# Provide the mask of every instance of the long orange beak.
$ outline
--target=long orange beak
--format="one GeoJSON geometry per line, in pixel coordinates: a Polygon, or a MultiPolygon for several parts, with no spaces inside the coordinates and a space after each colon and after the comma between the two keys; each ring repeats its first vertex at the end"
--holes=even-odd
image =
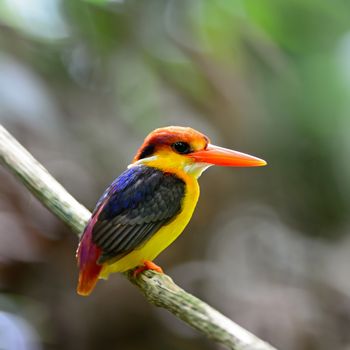
{"type": "Polygon", "coordinates": [[[195,152],[187,155],[197,162],[206,163],[221,166],[249,167],[258,166],[263,166],[267,164],[266,161],[250,155],[228,149],[217,146],[209,144],[205,150],[195,152]]]}

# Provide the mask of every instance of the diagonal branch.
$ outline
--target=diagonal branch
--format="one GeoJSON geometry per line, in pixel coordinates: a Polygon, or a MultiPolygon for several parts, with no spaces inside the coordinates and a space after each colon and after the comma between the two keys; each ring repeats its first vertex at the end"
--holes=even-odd
{"type": "MultiPolygon", "coordinates": [[[[139,287],[150,303],[166,309],[182,320],[208,337],[227,346],[227,348],[234,350],[277,350],[271,346],[235,323],[202,301],[188,293],[175,284],[169,276],[151,271],[146,271],[136,278],[129,273],[125,274],[132,283],[139,287]]],[[[15,175],[48,209],[69,226],[78,236],[82,232],[91,214],[87,209],[78,202],[48,173],[46,169],[0,125],[0,162],[15,175]]]]}

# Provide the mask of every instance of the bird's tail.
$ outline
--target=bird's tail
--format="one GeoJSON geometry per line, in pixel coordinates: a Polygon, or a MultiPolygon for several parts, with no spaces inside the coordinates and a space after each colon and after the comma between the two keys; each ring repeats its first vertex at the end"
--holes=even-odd
{"type": "Polygon", "coordinates": [[[101,249],[96,246],[92,241],[92,225],[88,225],[79,244],[76,255],[77,257],[79,269],[79,277],[77,289],[77,292],[79,295],[86,296],[90,294],[97,283],[102,267],[103,266],[96,263],[101,253],[101,249]]]}

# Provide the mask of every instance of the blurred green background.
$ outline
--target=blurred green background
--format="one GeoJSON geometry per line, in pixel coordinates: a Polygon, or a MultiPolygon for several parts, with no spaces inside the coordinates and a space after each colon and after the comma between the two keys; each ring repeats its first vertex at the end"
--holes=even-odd
{"type": "MultiPolygon", "coordinates": [[[[78,200],[91,209],[107,185],[124,170],[148,132],[157,127],[169,125],[191,126],[207,134],[215,144],[253,154],[268,161],[269,167],[245,169],[212,168],[200,178],[202,195],[192,221],[183,235],[156,260],[179,284],[280,349],[291,350],[345,350],[350,348],[350,161],[350,2],[342,0],[234,0],[204,1],[6,0],[0,0],[0,121],[78,200]]],[[[0,169],[0,348],[21,350],[60,349],[173,349],[210,350],[222,348],[193,331],[166,312],[148,305],[141,294],[121,276],[113,275],[108,282],[101,281],[89,299],[76,296],[77,269],[74,254],[78,239],[45,209],[11,175],[0,169]]]]}

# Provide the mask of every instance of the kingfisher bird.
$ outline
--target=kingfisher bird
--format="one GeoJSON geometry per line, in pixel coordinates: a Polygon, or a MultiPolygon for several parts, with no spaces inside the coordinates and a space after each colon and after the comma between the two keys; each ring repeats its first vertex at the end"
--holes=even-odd
{"type": "Polygon", "coordinates": [[[207,136],[189,127],[170,126],[154,130],[148,135],[129,166],[105,191],[99,200],[83,233],[77,251],[77,257],[79,269],[78,294],[86,296],[93,290],[99,278],[107,279],[109,274],[134,269],[135,276],[148,268],[161,273],[162,269],[152,261],[180,235],[190,220],[198,200],[200,191],[197,180],[205,169],[213,165],[246,167],[267,165],[264,160],[242,153],[213,145],[207,136]]]}

